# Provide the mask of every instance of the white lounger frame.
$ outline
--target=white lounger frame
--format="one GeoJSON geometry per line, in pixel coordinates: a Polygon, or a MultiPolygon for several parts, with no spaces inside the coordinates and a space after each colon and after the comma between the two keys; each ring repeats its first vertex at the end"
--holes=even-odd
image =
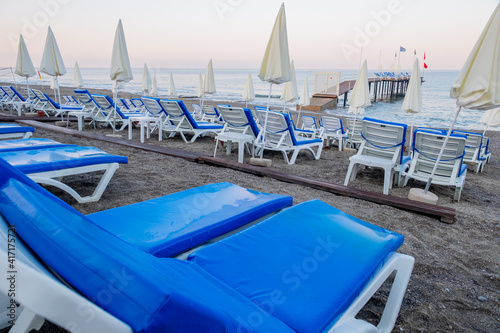
{"type": "MultiPolygon", "coordinates": [[[[222,124],[220,129],[214,129],[194,128],[185,115],[181,107],[176,101],[160,100],[161,104],[168,116],[160,123],[159,130],[159,141],[162,141],[164,132],[169,133],[168,137],[174,137],[178,132],[185,143],[192,143],[200,136],[210,133],[216,135],[223,130],[222,124]],[[193,136],[189,142],[184,133],[192,133],[193,136]]],[[[217,125],[213,123],[208,123],[211,125],[217,125]]]]}
{"type": "MultiPolygon", "coordinates": [[[[71,332],[78,333],[86,332],[91,333],[134,333],[130,327],[65,285],[51,274],[31,253],[18,238],[9,237],[9,232],[6,221],[0,216],[0,268],[2,272],[15,271],[15,300],[20,306],[15,310],[16,314],[15,324],[10,328],[9,333],[26,333],[34,329],[38,331],[43,324],[45,318],[55,324],[71,332]],[[11,238],[16,240],[10,254],[15,254],[14,269],[10,268],[8,258],[8,242],[11,238]]],[[[9,326],[10,319],[7,315],[6,308],[10,303],[8,295],[10,287],[10,282],[4,278],[0,282],[0,329],[9,326]]]]}
{"type": "MultiPolygon", "coordinates": [[[[283,114],[277,112],[269,111],[267,117],[267,126],[264,134],[264,122],[265,124],[266,111],[256,110],[261,128],[260,132],[254,145],[260,149],[267,150],[281,151],[287,164],[294,164],[300,150],[306,149],[311,152],[316,160],[320,159],[323,146],[323,141],[308,144],[294,145],[292,139],[291,135],[294,135],[290,124],[287,123],[283,114]],[[293,152],[290,159],[288,156],[289,151],[293,152]],[[312,148],[316,147],[316,153],[312,148]]],[[[305,140],[313,140],[310,138],[306,138],[295,136],[296,141],[305,140]]]]}
{"type": "Polygon", "coordinates": [[[104,191],[108,185],[115,172],[119,167],[119,163],[105,163],[101,164],[98,164],[64,169],[44,172],[27,174],[32,180],[40,184],[44,184],[53,186],[59,188],[72,196],[80,203],[85,203],[98,201],[101,197],[104,191]],[[80,174],[85,174],[103,170],[105,171],[93,193],[91,195],[83,197],[73,189],[59,180],[63,177],[80,174]]]}

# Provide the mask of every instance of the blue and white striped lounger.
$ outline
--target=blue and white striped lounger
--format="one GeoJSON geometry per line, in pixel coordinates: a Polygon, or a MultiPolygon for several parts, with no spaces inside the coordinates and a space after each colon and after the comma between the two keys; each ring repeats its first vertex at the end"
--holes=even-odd
{"type": "Polygon", "coordinates": [[[92,147],[85,147],[74,145],[67,145],[57,146],[38,149],[20,150],[1,152],[0,157],[26,174],[37,183],[51,185],[59,188],[67,192],[75,198],[80,203],[90,202],[99,200],[120,163],[127,163],[128,161],[126,157],[109,154],[99,149],[92,147]],[[83,197],[70,187],[59,180],[62,177],[73,175],[98,171],[104,171],[105,171],[95,190],[91,195],[83,197]]]}
{"type": "Polygon", "coordinates": [[[6,139],[21,138],[25,139],[28,138],[32,135],[35,130],[33,127],[24,126],[20,126],[16,124],[10,123],[0,123],[0,139],[6,139]]]}

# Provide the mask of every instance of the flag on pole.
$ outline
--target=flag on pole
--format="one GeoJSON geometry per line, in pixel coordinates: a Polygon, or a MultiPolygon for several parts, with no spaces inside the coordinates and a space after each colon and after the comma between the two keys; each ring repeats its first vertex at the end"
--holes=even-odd
{"type": "Polygon", "coordinates": [[[414,49],[414,55],[416,55],[417,51],[416,53],[416,49],[414,49]]]}
{"type": "Polygon", "coordinates": [[[427,69],[428,67],[425,61],[426,57],[426,53],[424,51],[424,57],[423,55],[424,63],[424,69],[427,69]]]}
{"type": "Polygon", "coordinates": [[[423,60],[424,59],[425,61],[426,57],[426,53],[424,52],[423,60]]]}
{"type": "Polygon", "coordinates": [[[39,71],[37,71],[38,73],[39,79],[41,80],[42,79],[39,71]]]}
{"type": "Polygon", "coordinates": [[[395,57],[397,57],[397,52],[395,52],[395,57]]]}
{"type": "Polygon", "coordinates": [[[406,49],[404,47],[400,46],[400,52],[406,52],[406,49]]]}

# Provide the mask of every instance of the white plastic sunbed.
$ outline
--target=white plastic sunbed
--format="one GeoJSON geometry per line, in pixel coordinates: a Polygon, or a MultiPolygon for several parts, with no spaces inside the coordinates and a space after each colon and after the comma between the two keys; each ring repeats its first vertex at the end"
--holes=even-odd
{"type": "MultiPolygon", "coordinates": [[[[15,300],[22,306],[13,311],[19,315],[15,323],[27,329],[38,328],[44,318],[72,332],[141,332],[145,333],[216,332],[294,333],[325,332],[391,332],[397,317],[414,262],[414,258],[396,252],[403,242],[403,236],[352,217],[318,200],[309,201],[284,210],[244,230],[195,251],[186,260],[157,256],[109,232],[46,191],[10,165],[0,159],[0,269],[5,272],[16,270],[13,278],[17,283],[15,300]],[[395,277],[381,319],[377,326],[354,317],[389,276],[395,277]],[[9,262],[9,252],[15,251],[16,257],[9,262]],[[15,238],[15,250],[7,245],[15,238]]],[[[185,200],[170,202],[182,212],[174,221],[186,219],[186,215],[197,216],[200,201],[185,200]]],[[[132,205],[121,213],[135,213],[126,223],[140,228],[141,221],[154,224],[154,214],[141,220],[141,213],[148,213],[147,204],[136,208],[132,205]]],[[[10,281],[0,280],[0,304],[10,304],[10,281]]]]}
{"type": "Polygon", "coordinates": [[[35,181],[42,184],[52,185],[68,193],[81,203],[90,202],[99,200],[120,163],[127,163],[127,158],[122,156],[112,155],[93,147],[85,147],[74,145],[55,145],[48,147],[36,149],[13,150],[0,152],[0,157],[26,174],[35,181]],[[93,193],[87,196],[82,196],[69,186],[63,182],[62,177],[93,172],[105,171],[100,180],[93,193]]]}
{"type": "Polygon", "coordinates": [[[410,162],[410,157],[405,157],[403,148],[406,140],[406,133],[407,125],[403,124],[378,120],[365,117],[362,121],[358,121],[362,124],[362,142],[356,155],[350,157],[350,161],[344,184],[344,187],[348,185],[349,181],[354,181],[360,165],[371,167],[382,168],[384,172],[383,194],[389,194],[389,191],[392,187],[394,177],[398,186],[400,186],[402,173],[410,162]]]}
{"type": "Polygon", "coordinates": [[[21,126],[16,124],[10,123],[0,123],[0,139],[6,139],[21,138],[25,139],[31,137],[34,131],[35,131],[33,127],[25,126],[21,126]]]}
{"type": "Polygon", "coordinates": [[[313,154],[314,159],[318,160],[320,158],[323,146],[323,142],[321,139],[309,138],[295,135],[294,128],[288,115],[282,113],[270,111],[265,111],[257,109],[256,113],[261,127],[261,129],[255,144],[258,148],[266,150],[281,151],[287,164],[294,164],[300,150],[306,149],[313,154]],[[264,126],[266,122],[266,113],[268,113],[267,118],[267,124],[264,132],[264,126]],[[287,157],[289,152],[293,152],[291,158],[287,157]],[[316,147],[316,152],[312,149],[316,147]]]}

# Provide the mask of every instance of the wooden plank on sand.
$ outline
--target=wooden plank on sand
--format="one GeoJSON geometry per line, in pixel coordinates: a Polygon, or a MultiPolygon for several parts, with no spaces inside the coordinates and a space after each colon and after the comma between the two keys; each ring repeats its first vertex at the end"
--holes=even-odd
{"type": "Polygon", "coordinates": [[[185,159],[189,161],[203,163],[210,165],[228,168],[239,171],[263,177],[268,177],[282,181],[309,187],[340,195],[368,201],[434,217],[439,218],[442,222],[453,223],[456,219],[455,209],[447,207],[429,204],[389,195],[385,195],[381,193],[361,190],[351,187],[344,186],[285,173],[275,169],[256,166],[240,163],[233,161],[209,156],[204,154],[185,151],[183,150],[147,144],[142,144],[133,140],[132,141],[64,128],[31,120],[19,120],[20,123],[58,133],[95,140],[99,140],[129,147],[185,159]]]}
{"type": "Polygon", "coordinates": [[[302,177],[285,173],[275,169],[264,168],[247,164],[242,164],[228,160],[206,156],[199,159],[204,163],[228,168],[256,175],[270,177],[282,181],[310,187],[339,195],[351,197],[410,211],[417,213],[439,218],[442,222],[449,223],[453,223],[456,219],[455,209],[447,207],[429,204],[408,199],[384,194],[376,192],[366,191],[350,187],[302,177]]]}

